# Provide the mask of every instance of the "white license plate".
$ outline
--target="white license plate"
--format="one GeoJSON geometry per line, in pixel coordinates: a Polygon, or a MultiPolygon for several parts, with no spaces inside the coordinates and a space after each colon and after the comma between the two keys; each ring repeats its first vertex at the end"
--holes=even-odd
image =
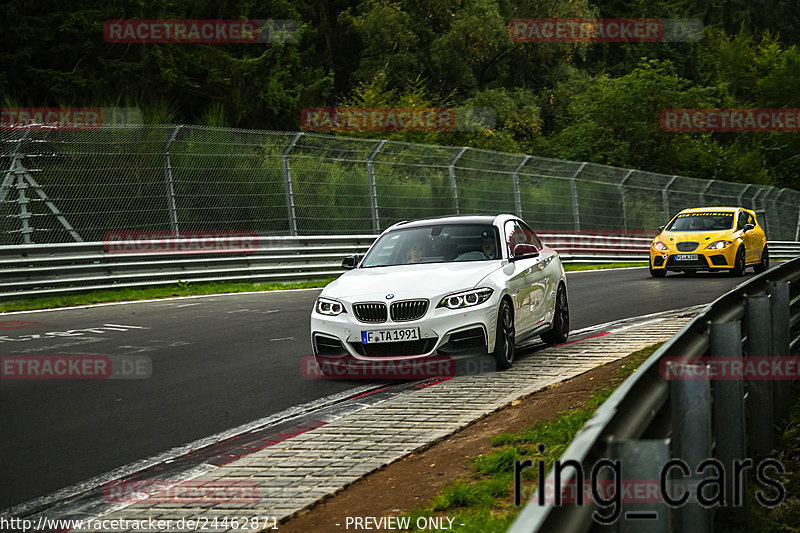
{"type": "Polygon", "coordinates": [[[698,260],[698,254],[680,254],[675,256],[675,260],[678,261],[694,261],[698,260]]]}
{"type": "Polygon", "coordinates": [[[410,328],[387,330],[380,330],[362,331],[362,344],[373,343],[398,342],[412,340],[417,340],[420,338],[419,333],[419,327],[414,328],[410,328]]]}

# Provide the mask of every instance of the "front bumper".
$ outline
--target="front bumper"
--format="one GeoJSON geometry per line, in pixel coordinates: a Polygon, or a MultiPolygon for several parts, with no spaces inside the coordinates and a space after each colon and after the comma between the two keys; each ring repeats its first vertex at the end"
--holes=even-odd
{"type": "Polygon", "coordinates": [[[494,347],[499,296],[495,293],[488,301],[474,307],[457,310],[438,308],[432,302],[424,316],[418,320],[397,322],[389,318],[383,323],[367,323],[357,320],[350,304],[344,304],[348,312],[332,317],[312,312],[311,321],[312,348],[315,357],[327,360],[338,359],[343,363],[350,361],[411,361],[440,356],[447,356],[451,358],[469,358],[488,354],[494,347]],[[419,328],[419,340],[363,344],[361,332],[370,331],[402,329],[405,328],[419,328]]]}
{"type": "Polygon", "coordinates": [[[708,271],[734,269],[737,246],[735,242],[726,248],[719,250],[702,249],[689,252],[682,252],[670,247],[664,251],[657,251],[650,247],[650,268],[654,270],[681,271],[697,271],[704,270],[708,271]],[[697,255],[695,260],[682,260],[677,257],[687,255],[697,255]]]}

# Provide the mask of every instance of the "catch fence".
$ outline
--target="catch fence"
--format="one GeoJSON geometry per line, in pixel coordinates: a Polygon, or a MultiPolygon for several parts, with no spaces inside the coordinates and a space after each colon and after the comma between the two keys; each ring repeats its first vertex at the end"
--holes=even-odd
{"type": "Polygon", "coordinates": [[[442,146],[309,133],[244,130],[183,125],[109,126],[92,132],[49,128],[0,132],[0,245],[94,241],[102,241],[107,231],[168,231],[176,237],[195,231],[244,231],[267,236],[295,236],[378,233],[396,221],[454,214],[517,213],[540,232],[569,230],[592,233],[611,229],[621,235],[635,235],[655,229],[685,207],[741,205],[759,212],[771,240],[800,241],[800,191],[757,185],[688,178],[594,164],[460,147],[442,146]]]}

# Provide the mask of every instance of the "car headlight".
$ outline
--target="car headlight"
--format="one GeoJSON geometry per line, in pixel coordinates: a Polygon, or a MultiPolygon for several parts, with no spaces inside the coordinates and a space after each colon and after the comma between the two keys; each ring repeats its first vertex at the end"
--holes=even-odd
{"type": "Polygon", "coordinates": [[[341,302],[323,297],[319,297],[316,303],[316,309],[318,313],[330,316],[336,316],[343,313],[346,313],[344,306],[341,302]]]}
{"type": "Polygon", "coordinates": [[[457,309],[479,305],[489,299],[493,293],[493,289],[489,288],[481,288],[477,289],[455,293],[445,296],[436,307],[446,307],[450,309],[457,309]]]}
{"type": "Polygon", "coordinates": [[[667,245],[660,241],[653,241],[652,246],[655,250],[660,251],[666,251],[667,249],[667,245]]]}
{"type": "Polygon", "coordinates": [[[713,243],[708,246],[707,249],[717,250],[718,249],[722,249],[726,248],[732,244],[732,241],[722,240],[713,243]]]}

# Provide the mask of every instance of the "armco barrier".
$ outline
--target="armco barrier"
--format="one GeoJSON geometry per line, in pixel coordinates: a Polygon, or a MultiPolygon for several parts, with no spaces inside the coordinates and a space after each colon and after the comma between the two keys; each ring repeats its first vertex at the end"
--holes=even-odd
{"type": "MultiPolygon", "coordinates": [[[[667,490],[673,505],[669,506],[662,497],[621,499],[613,531],[682,532],[703,533],[712,531],[714,519],[741,524],[748,520],[747,496],[736,503],[736,481],[749,469],[743,485],[746,492],[746,479],[771,452],[776,425],[788,419],[793,381],[773,375],[771,379],[750,379],[728,375],[726,379],[711,379],[713,358],[743,368],[766,360],[766,368],[797,368],[796,356],[800,356],[800,257],[751,278],[709,305],[649,358],[604,403],[577,434],[559,460],[561,465],[572,465],[561,470],[561,488],[573,482],[582,492],[585,484],[594,484],[600,476],[610,477],[608,468],[592,471],[602,461],[619,461],[619,478],[667,490]],[[725,473],[723,486],[725,504],[705,507],[692,498],[676,503],[678,496],[689,494],[690,488],[721,474],[713,467],[703,467],[703,460],[718,460],[725,473]],[[677,368],[706,374],[704,379],[675,379],[677,368]],[[683,473],[675,466],[664,475],[664,466],[673,459],[684,461],[690,471],[683,473]],[[591,480],[578,476],[576,465],[586,474],[602,474],[591,480]]],[[[601,526],[595,518],[612,515],[607,496],[584,500],[583,505],[568,503],[555,504],[554,493],[540,501],[537,491],[511,526],[510,533],[609,531],[608,526],[601,526]]],[[[555,470],[547,478],[545,487],[555,487],[555,470]]]]}
{"type": "MultiPolygon", "coordinates": [[[[247,248],[228,249],[229,238],[207,238],[200,241],[167,239],[132,241],[122,248],[108,242],[84,242],[30,245],[0,246],[0,300],[7,300],[101,289],[163,285],[184,282],[284,281],[326,278],[341,275],[341,261],[345,255],[364,253],[375,239],[375,234],[301,237],[273,236],[253,237],[247,248]]],[[[567,233],[541,233],[541,237],[546,244],[559,251],[564,262],[599,263],[618,261],[647,262],[649,238],[567,233]]],[[[800,243],[770,243],[772,259],[800,256],[800,243]]]]}

